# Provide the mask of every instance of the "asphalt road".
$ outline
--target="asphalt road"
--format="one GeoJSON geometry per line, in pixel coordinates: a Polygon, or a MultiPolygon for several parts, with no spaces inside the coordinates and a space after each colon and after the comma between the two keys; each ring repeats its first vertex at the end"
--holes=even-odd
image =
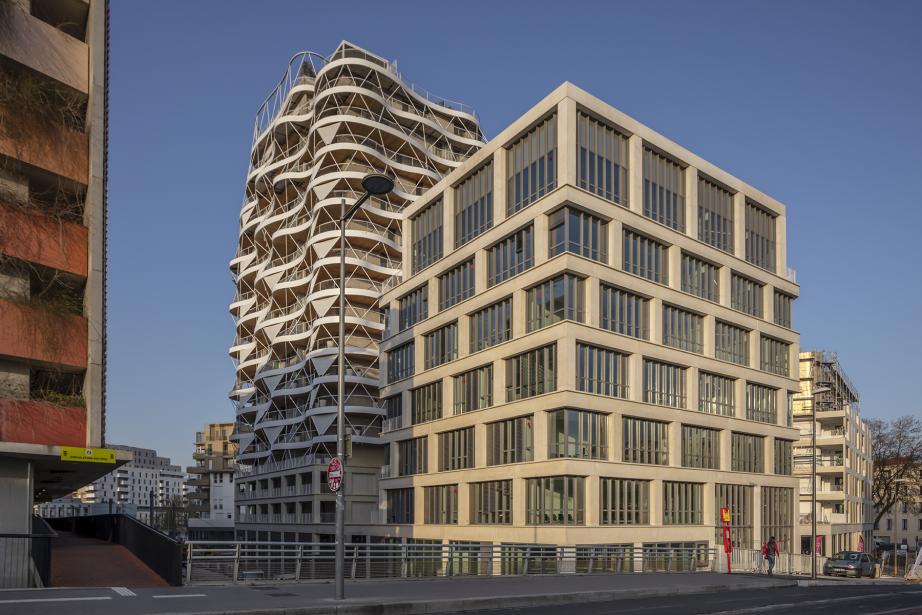
{"type": "MultiPolygon", "coordinates": [[[[624,600],[609,602],[585,603],[578,605],[579,615],[718,615],[769,613],[773,615],[922,615],[922,586],[836,586],[780,588],[775,589],[624,600]]],[[[554,606],[484,611],[478,611],[479,615],[572,615],[575,605],[554,606]]]]}

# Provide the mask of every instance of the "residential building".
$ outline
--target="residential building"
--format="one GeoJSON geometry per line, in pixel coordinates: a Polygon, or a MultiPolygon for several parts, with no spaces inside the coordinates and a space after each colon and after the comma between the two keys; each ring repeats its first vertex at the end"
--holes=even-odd
{"type": "MultiPolygon", "coordinates": [[[[377,476],[384,455],[380,430],[385,411],[378,404],[378,343],[387,319],[377,305],[378,295],[400,275],[402,248],[400,212],[484,144],[476,115],[467,107],[430,94],[409,83],[391,62],[344,41],[328,58],[308,51],[294,55],[283,78],[258,110],[240,222],[238,255],[229,263],[238,291],[229,308],[236,321],[236,338],[229,352],[236,363],[236,380],[230,395],[236,406],[236,428],[233,438],[239,445],[238,462],[248,467],[239,479],[237,536],[250,539],[310,539],[333,534],[334,495],[324,491],[326,465],[335,453],[340,256],[345,250],[346,419],[353,450],[349,493],[351,521],[371,522],[377,509],[377,476]],[[396,179],[393,193],[370,199],[347,224],[345,246],[339,247],[340,214],[362,194],[361,179],[370,172],[386,173],[396,179]]],[[[419,247],[420,254],[434,254],[435,246],[419,247]]],[[[418,306],[417,318],[425,315],[426,306],[418,306]]]]}
{"type": "Polygon", "coordinates": [[[170,458],[159,456],[156,450],[116,444],[109,444],[111,448],[131,455],[132,461],[103,476],[89,484],[81,487],[69,496],[40,504],[36,508],[39,515],[44,517],[92,514],[120,513],[134,516],[144,523],[150,523],[150,507],[152,499],[156,510],[168,506],[173,498],[182,496],[184,477],[180,466],[172,464],[170,458]]]}
{"type": "Polygon", "coordinates": [[[862,546],[869,552],[872,548],[874,514],[872,495],[873,472],[871,435],[867,423],[860,417],[859,394],[840,364],[836,353],[818,350],[799,353],[800,392],[793,401],[794,425],[800,430],[800,437],[794,446],[795,474],[800,480],[800,513],[801,551],[809,554],[812,542],[812,467],[814,455],[816,460],[817,537],[821,543],[821,553],[827,556],[842,550],[856,550],[862,546]],[[813,429],[816,433],[816,449],[812,448],[813,429]]]}
{"type": "Polygon", "coordinates": [[[386,412],[387,461],[380,480],[381,528],[347,526],[347,533],[459,544],[536,544],[713,546],[720,543],[719,508],[729,507],[736,547],[755,548],[774,535],[785,552],[800,550],[796,478],[792,474],[792,398],[799,388],[795,369],[800,335],[792,328],[791,307],[800,290],[787,263],[785,206],[572,84],[565,82],[403,211],[402,281],[384,292],[380,301],[391,317],[380,347],[380,393],[386,412]]]}
{"type": "Polygon", "coordinates": [[[188,533],[190,539],[203,540],[226,540],[234,538],[235,507],[235,496],[234,475],[237,468],[235,458],[237,451],[237,443],[230,440],[234,427],[234,422],[206,424],[203,431],[197,433],[193,458],[196,464],[187,468],[190,477],[187,484],[193,489],[187,496],[189,503],[188,533]]]}
{"type": "MultiPolygon", "coordinates": [[[[64,496],[114,468],[110,463],[77,463],[61,460],[62,446],[103,447],[105,439],[105,215],[107,15],[106,0],[18,0],[0,3],[0,493],[0,534],[19,535],[31,533],[33,502],[64,496]]],[[[28,584],[29,565],[21,557],[0,574],[0,587],[28,584]]],[[[12,537],[0,539],[3,546],[21,540],[12,537]]],[[[117,455],[116,466],[129,459],[117,455]]]]}
{"type": "Polygon", "coordinates": [[[878,524],[874,526],[873,537],[876,544],[886,544],[905,545],[909,551],[917,551],[922,545],[922,473],[920,473],[917,483],[909,488],[912,495],[910,501],[896,503],[881,518],[878,524]]]}

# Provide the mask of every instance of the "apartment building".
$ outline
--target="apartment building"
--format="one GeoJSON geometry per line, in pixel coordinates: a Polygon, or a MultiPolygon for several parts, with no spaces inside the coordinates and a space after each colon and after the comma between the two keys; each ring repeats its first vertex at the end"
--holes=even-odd
{"type": "Polygon", "coordinates": [[[873,528],[873,536],[875,544],[883,544],[906,545],[906,549],[910,551],[918,551],[922,546],[922,472],[919,472],[919,479],[916,484],[910,486],[911,497],[909,501],[895,503],[873,528]]]}
{"type": "Polygon", "coordinates": [[[821,544],[821,553],[827,556],[842,550],[871,549],[873,544],[873,509],[872,490],[873,476],[871,435],[867,423],[860,417],[859,394],[839,362],[836,353],[819,350],[799,353],[800,393],[794,398],[793,407],[794,425],[801,433],[794,450],[795,474],[800,480],[800,499],[801,551],[809,554],[812,543],[812,463],[815,455],[817,467],[816,492],[817,537],[821,544]],[[816,449],[811,448],[814,428],[816,436],[816,449]]]}
{"type": "Polygon", "coordinates": [[[121,513],[133,516],[146,523],[150,523],[150,506],[152,499],[155,509],[168,506],[175,497],[182,497],[185,476],[180,466],[173,464],[169,458],[158,455],[156,450],[125,445],[111,444],[111,448],[131,456],[132,461],[103,476],[89,484],[81,487],[68,497],[39,504],[36,508],[39,515],[45,517],[91,514],[121,513]],[[77,501],[84,506],[76,505],[77,501]]]}
{"type": "MultiPolygon", "coordinates": [[[[61,446],[102,447],[105,439],[105,215],[107,12],[106,1],[18,0],[0,3],[0,492],[0,533],[29,534],[34,502],[63,496],[115,468],[112,464],[63,462],[61,446]]],[[[2,578],[0,584],[16,585],[22,579],[2,578]]],[[[118,454],[116,466],[129,458],[118,454]]]]}
{"type": "Polygon", "coordinates": [[[196,464],[187,468],[190,477],[187,483],[191,490],[187,495],[189,516],[188,525],[189,538],[195,540],[226,540],[234,538],[235,509],[235,492],[234,477],[237,466],[235,459],[238,444],[230,440],[234,427],[234,422],[206,424],[202,432],[197,432],[193,457],[196,464]]]}
{"type": "Polygon", "coordinates": [[[484,144],[476,115],[466,106],[432,95],[411,84],[397,71],[396,64],[344,41],[328,58],[308,51],[294,55],[282,79],[257,112],[244,200],[240,216],[239,250],[230,264],[238,292],[230,306],[238,334],[229,352],[236,363],[236,380],[230,395],[236,406],[236,430],[232,437],[239,445],[238,537],[252,539],[314,539],[333,534],[335,496],[324,491],[326,465],[336,448],[338,317],[343,308],[346,322],[346,429],[352,444],[348,497],[352,519],[371,523],[377,511],[377,475],[383,460],[382,411],[378,402],[378,342],[385,327],[377,303],[380,292],[401,273],[401,211],[484,144]],[[347,225],[345,246],[339,247],[339,215],[363,193],[361,178],[374,171],[396,178],[394,192],[371,199],[347,225]],[[345,305],[339,306],[339,260],[344,249],[346,265],[345,305]]]}
{"type": "Polygon", "coordinates": [[[380,478],[381,529],[353,524],[346,531],[410,540],[476,544],[670,545],[696,548],[720,543],[719,508],[731,508],[733,540],[738,547],[754,548],[773,534],[785,552],[800,549],[796,478],[792,473],[792,447],[799,434],[792,425],[791,402],[799,387],[796,371],[799,335],[792,327],[792,305],[800,290],[787,266],[785,206],[575,86],[564,83],[403,211],[402,281],[382,294],[386,330],[380,346],[380,393],[386,413],[387,460],[380,478]]]}

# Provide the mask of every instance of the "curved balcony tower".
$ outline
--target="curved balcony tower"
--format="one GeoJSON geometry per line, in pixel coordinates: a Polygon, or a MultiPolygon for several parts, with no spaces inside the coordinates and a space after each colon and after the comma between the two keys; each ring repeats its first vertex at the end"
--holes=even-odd
{"type": "Polygon", "coordinates": [[[466,106],[432,96],[407,82],[392,63],[344,41],[329,58],[308,51],[294,55],[283,78],[258,110],[240,219],[239,250],[229,264],[238,291],[229,309],[236,322],[236,338],[229,352],[236,363],[236,380],[230,395],[236,407],[235,439],[239,445],[238,460],[257,473],[280,468],[297,468],[326,463],[336,446],[337,341],[339,309],[346,310],[346,430],[351,433],[356,464],[373,466],[384,412],[378,400],[378,344],[385,326],[377,302],[381,290],[395,283],[401,272],[400,214],[406,206],[479,149],[484,141],[476,114],[466,106]],[[339,218],[341,209],[362,195],[361,178],[372,171],[395,177],[395,190],[382,198],[371,198],[346,226],[345,305],[339,306],[339,218]]]}

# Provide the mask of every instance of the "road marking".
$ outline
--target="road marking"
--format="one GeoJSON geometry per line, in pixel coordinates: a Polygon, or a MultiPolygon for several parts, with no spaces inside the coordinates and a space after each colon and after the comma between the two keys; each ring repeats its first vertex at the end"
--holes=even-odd
{"type": "Polygon", "coordinates": [[[202,597],[206,597],[206,594],[170,594],[166,595],[156,595],[150,596],[155,599],[172,598],[183,598],[202,597]]]}
{"type": "Polygon", "coordinates": [[[911,607],[902,607],[890,610],[883,611],[879,611],[872,613],[867,615],[892,615],[898,613],[905,613],[908,615],[913,615],[913,613],[918,613],[919,606],[915,606],[911,607]]]}
{"type": "Polygon", "coordinates": [[[125,587],[112,587],[111,589],[116,593],[124,597],[133,597],[137,595],[134,592],[125,587]]]}
{"type": "Polygon", "coordinates": [[[27,599],[0,600],[0,604],[32,603],[58,602],[73,601],[88,601],[111,600],[112,598],[108,596],[98,597],[94,596],[92,597],[82,597],[60,598],[49,598],[27,599]]]}
{"type": "Polygon", "coordinates": [[[778,603],[767,606],[745,608],[727,611],[711,612],[706,615],[731,615],[747,613],[756,613],[792,607],[803,607],[809,605],[813,605],[830,604],[865,599],[876,596],[912,595],[922,593],[919,591],[906,591],[893,593],[877,592],[868,593],[854,596],[799,602],[800,603],[778,603]]]}

